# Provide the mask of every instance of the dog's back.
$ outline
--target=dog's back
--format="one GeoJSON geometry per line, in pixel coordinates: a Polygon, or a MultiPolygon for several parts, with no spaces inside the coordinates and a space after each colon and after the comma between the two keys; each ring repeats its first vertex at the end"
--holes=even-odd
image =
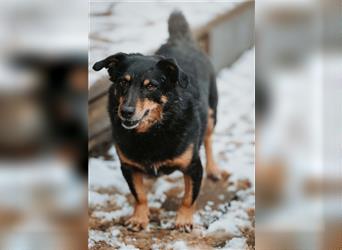
{"type": "Polygon", "coordinates": [[[194,89],[199,90],[199,104],[206,115],[209,107],[213,112],[214,123],[216,123],[216,112],[218,99],[217,94],[216,79],[213,67],[209,59],[197,46],[193,38],[188,24],[183,14],[178,11],[174,11],[170,16],[168,22],[169,38],[166,44],[162,45],[156,53],[158,55],[162,55],[166,57],[171,57],[176,59],[179,65],[190,78],[190,83],[194,89]]]}
{"type": "MultiPolygon", "coordinates": [[[[217,109],[218,97],[215,73],[212,65],[208,57],[197,47],[196,43],[192,37],[189,26],[185,18],[181,12],[177,11],[171,14],[168,22],[169,38],[166,44],[162,45],[156,54],[175,59],[180,67],[187,75],[190,83],[187,89],[180,90],[184,93],[183,95],[189,94],[193,97],[191,101],[196,108],[196,110],[199,120],[195,121],[200,129],[199,134],[200,135],[199,142],[204,142],[206,157],[206,167],[207,177],[214,180],[221,179],[221,172],[214,159],[212,148],[212,137],[217,119],[217,109]]],[[[191,176],[193,185],[196,190],[191,199],[194,201],[201,183],[201,164],[187,170],[191,172],[199,171],[191,176]]],[[[196,152],[194,158],[198,157],[199,152],[196,152]]],[[[197,148],[199,151],[200,145],[197,148]]]]}

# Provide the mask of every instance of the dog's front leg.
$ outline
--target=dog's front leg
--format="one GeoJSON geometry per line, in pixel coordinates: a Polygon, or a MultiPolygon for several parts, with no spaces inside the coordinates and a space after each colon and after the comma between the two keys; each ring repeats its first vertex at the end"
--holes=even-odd
{"type": "Polygon", "coordinates": [[[135,170],[131,167],[127,165],[122,165],[121,168],[123,175],[127,182],[131,192],[135,198],[136,201],[133,215],[131,217],[125,224],[130,230],[135,231],[139,231],[146,228],[148,224],[149,220],[149,211],[147,199],[144,188],[143,181],[143,174],[135,170]]]}
{"type": "Polygon", "coordinates": [[[181,206],[178,211],[175,225],[178,230],[185,232],[191,232],[193,225],[193,214],[195,210],[195,202],[198,196],[200,189],[202,179],[203,171],[201,162],[199,158],[195,158],[191,163],[189,167],[183,172],[184,176],[184,195],[181,206]]]}

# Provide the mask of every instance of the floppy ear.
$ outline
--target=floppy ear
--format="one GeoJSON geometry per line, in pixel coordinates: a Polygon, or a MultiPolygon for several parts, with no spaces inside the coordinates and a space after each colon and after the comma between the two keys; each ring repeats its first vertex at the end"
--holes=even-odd
{"type": "Polygon", "coordinates": [[[104,68],[106,68],[108,69],[109,67],[116,66],[122,61],[126,58],[127,54],[123,53],[120,52],[120,53],[115,54],[108,57],[102,60],[97,62],[93,65],[93,69],[96,71],[98,71],[104,68]]]}
{"type": "Polygon", "coordinates": [[[179,84],[182,88],[186,88],[189,82],[188,76],[185,73],[178,65],[176,61],[172,58],[164,58],[166,59],[162,59],[157,63],[157,67],[162,70],[171,81],[171,82],[179,84]]]}

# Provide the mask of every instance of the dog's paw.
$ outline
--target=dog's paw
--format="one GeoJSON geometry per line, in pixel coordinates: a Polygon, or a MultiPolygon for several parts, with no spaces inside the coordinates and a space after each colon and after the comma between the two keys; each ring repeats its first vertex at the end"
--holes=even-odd
{"type": "Polygon", "coordinates": [[[175,228],[175,229],[181,232],[190,233],[193,229],[193,224],[191,223],[177,223],[176,221],[175,228]]]}
{"type": "Polygon", "coordinates": [[[192,220],[193,209],[191,208],[186,208],[182,207],[178,212],[175,223],[175,229],[176,229],[181,232],[184,232],[189,233],[192,231],[193,227],[193,218],[192,220]]]}
{"type": "Polygon", "coordinates": [[[207,178],[215,182],[221,180],[221,173],[219,172],[215,172],[217,173],[209,173],[207,174],[207,178]]]}
{"type": "Polygon", "coordinates": [[[148,218],[143,218],[135,216],[132,216],[129,220],[124,223],[128,230],[136,232],[146,229],[147,226],[149,221],[148,222],[148,218]]]}
{"type": "Polygon", "coordinates": [[[217,181],[221,180],[221,171],[219,167],[214,163],[212,163],[208,162],[206,166],[206,168],[207,178],[213,181],[217,181]]]}
{"type": "Polygon", "coordinates": [[[207,178],[211,180],[216,182],[219,181],[226,181],[229,177],[231,174],[226,171],[217,169],[218,170],[208,172],[207,174],[207,178]]]}

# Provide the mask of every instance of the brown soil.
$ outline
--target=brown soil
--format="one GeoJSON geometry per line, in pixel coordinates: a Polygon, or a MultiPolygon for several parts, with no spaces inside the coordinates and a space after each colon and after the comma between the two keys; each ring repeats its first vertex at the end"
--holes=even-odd
{"type": "MultiPolygon", "coordinates": [[[[123,217],[116,221],[104,222],[97,218],[91,216],[92,210],[89,211],[89,230],[99,230],[105,232],[113,228],[118,229],[121,233],[117,237],[118,241],[134,246],[139,249],[144,250],[151,250],[153,245],[165,246],[159,249],[167,249],[168,244],[181,240],[185,242],[189,249],[196,249],[207,250],[223,247],[227,241],[234,237],[226,233],[217,233],[209,235],[203,235],[203,229],[211,223],[216,218],[210,218],[209,221],[202,226],[196,225],[191,233],[182,233],[172,229],[164,229],[161,225],[166,222],[174,221],[174,215],[169,215],[168,211],[176,211],[181,201],[179,195],[182,191],[184,187],[180,186],[169,190],[167,193],[167,199],[162,205],[160,209],[150,208],[150,226],[148,230],[137,232],[128,231],[123,224],[129,217],[123,217]]],[[[209,200],[213,203],[211,207],[213,211],[219,209],[219,205],[225,204],[228,205],[230,201],[239,199],[235,193],[227,191],[228,187],[234,184],[228,180],[230,179],[214,182],[205,178],[203,184],[201,193],[197,203],[197,208],[201,210],[205,207],[209,200]]],[[[254,209],[249,209],[248,214],[253,225],[253,228],[241,228],[242,235],[247,239],[248,249],[254,249],[254,209]]],[[[112,246],[100,240],[90,250],[97,250],[118,249],[112,246]]],[[[237,190],[250,188],[250,184],[247,180],[243,180],[236,183],[237,190]]],[[[114,211],[119,208],[113,202],[108,202],[106,206],[100,210],[104,211],[114,211]]],[[[118,192],[115,190],[102,189],[96,191],[100,193],[113,194],[118,192]]],[[[153,178],[146,181],[147,190],[153,185],[153,178]]],[[[127,194],[127,198],[130,204],[133,204],[133,198],[127,194]]],[[[169,179],[170,182],[175,180],[169,179]]]]}

